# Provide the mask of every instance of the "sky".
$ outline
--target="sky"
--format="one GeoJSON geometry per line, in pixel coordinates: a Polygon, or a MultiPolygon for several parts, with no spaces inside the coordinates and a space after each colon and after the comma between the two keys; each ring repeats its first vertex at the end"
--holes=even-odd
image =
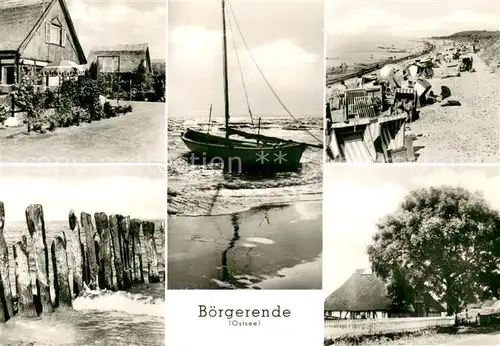
{"type": "MultiPolygon", "coordinates": [[[[234,0],[230,2],[239,26],[252,54],[273,88],[294,116],[323,116],[324,65],[324,2],[312,0],[282,1],[234,0]]],[[[207,0],[203,1],[169,2],[169,57],[169,113],[171,117],[208,117],[210,105],[213,104],[213,116],[223,116],[224,110],[222,60],[222,13],[220,0],[207,0]]],[[[230,92],[230,107],[232,115],[248,115],[246,100],[233,44],[236,44],[251,107],[253,115],[287,115],[269,90],[243,45],[234,21],[228,19],[228,56],[230,92]]]]}
{"type": "Polygon", "coordinates": [[[166,25],[167,9],[165,0],[138,0],[134,1],[120,0],[66,0],[78,36],[83,49],[87,57],[92,47],[126,44],[148,43],[152,59],[165,59],[166,53],[166,25]]]}
{"type": "Polygon", "coordinates": [[[107,214],[121,214],[140,219],[164,219],[165,210],[164,183],[164,168],[159,166],[40,166],[36,167],[0,166],[0,201],[4,202],[7,228],[10,221],[20,221],[25,220],[25,209],[30,204],[39,204],[43,206],[45,221],[51,221],[66,220],[72,208],[78,216],[82,211],[92,214],[103,211],[107,214]]]}
{"type": "Polygon", "coordinates": [[[366,250],[372,242],[372,237],[376,230],[376,223],[382,217],[395,211],[409,191],[424,187],[447,185],[461,186],[472,191],[481,191],[493,208],[500,210],[500,173],[500,167],[480,166],[402,166],[384,165],[375,167],[328,165],[324,166],[324,206],[325,210],[323,218],[323,290],[325,298],[345,282],[356,269],[369,268],[370,264],[366,250]]]}
{"type": "Polygon", "coordinates": [[[374,1],[362,0],[326,0],[326,16],[325,23],[329,49],[334,43],[335,39],[347,39],[352,36],[365,39],[379,37],[384,38],[402,37],[419,38],[431,36],[442,36],[465,30],[500,30],[500,2],[493,0],[381,0],[374,1]]]}

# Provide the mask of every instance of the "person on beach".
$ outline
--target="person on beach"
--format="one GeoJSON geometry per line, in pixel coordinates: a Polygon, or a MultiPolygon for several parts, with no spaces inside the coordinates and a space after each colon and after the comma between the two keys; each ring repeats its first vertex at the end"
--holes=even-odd
{"type": "Polygon", "coordinates": [[[362,88],[363,84],[362,78],[361,74],[358,74],[356,78],[357,78],[356,81],[356,87],[358,88],[362,88]]]}
{"type": "Polygon", "coordinates": [[[339,95],[338,93],[339,99],[339,109],[342,109],[344,105],[344,103],[345,91],[348,89],[346,85],[345,86],[345,81],[342,80],[340,83],[339,88],[339,95]]]}

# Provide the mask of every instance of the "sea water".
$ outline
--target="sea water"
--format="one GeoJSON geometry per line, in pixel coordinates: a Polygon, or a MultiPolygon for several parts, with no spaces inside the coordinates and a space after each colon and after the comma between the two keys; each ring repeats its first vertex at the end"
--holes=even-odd
{"type": "MultiPolygon", "coordinates": [[[[188,150],[180,138],[181,133],[188,128],[200,131],[208,131],[207,119],[171,116],[168,121],[168,142],[169,146],[168,169],[168,228],[169,238],[168,265],[169,287],[174,289],[191,288],[226,289],[243,288],[321,288],[322,204],[322,167],[323,149],[308,147],[302,157],[300,170],[270,175],[245,175],[225,174],[220,167],[213,165],[193,165],[184,157],[188,150]]],[[[288,117],[262,116],[260,126],[260,134],[310,143],[317,143],[308,131],[318,138],[323,139],[323,117],[308,117],[298,118],[298,122],[288,117]]],[[[231,126],[249,132],[254,130],[248,116],[231,116],[231,126]]],[[[214,117],[209,133],[224,135],[218,128],[224,127],[224,118],[214,117]]]]}
{"type": "MultiPolygon", "coordinates": [[[[0,344],[15,345],[164,345],[164,304],[165,282],[151,284],[142,284],[132,288],[127,292],[112,292],[104,290],[87,291],[73,301],[73,309],[58,307],[55,312],[32,318],[26,318],[16,317],[5,323],[0,323],[0,344]]],[[[27,235],[29,244],[29,236],[24,222],[13,222],[6,220],[4,235],[9,248],[11,279],[12,285],[14,274],[14,262],[12,256],[12,245],[21,239],[21,235],[27,235]]],[[[60,231],[69,229],[66,221],[48,221],[46,225],[47,244],[49,248],[53,239],[60,231]]],[[[155,232],[161,266],[160,270],[164,270],[163,251],[160,247],[162,243],[159,232],[155,232]]],[[[160,220],[155,220],[157,230],[159,226],[160,220]]],[[[15,285],[12,289],[15,295],[15,285]]]]}
{"type": "Polygon", "coordinates": [[[334,66],[339,67],[343,62],[352,68],[353,64],[365,64],[376,63],[379,61],[386,60],[390,58],[397,59],[411,54],[409,52],[415,52],[423,48],[423,43],[417,39],[394,38],[377,38],[339,37],[331,35],[327,37],[327,58],[326,65],[328,69],[334,66]],[[390,50],[406,50],[407,52],[390,52],[390,50]]]}
{"type": "MultiPolygon", "coordinates": [[[[183,118],[170,116],[168,120],[168,211],[177,215],[209,215],[224,214],[246,210],[266,204],[301,201],[321,200],[322,186],[322,169],[323,149],[308,146],[302,157],[300,169],[294,172],[279,173],[268,176],[242,175],[226,174],[216,165],[192,165],[184,155],[189,151],[180,138],[181,133],[188,128],[200,131],[207,131],[207,119],[183,118]]],[[[264,117],[260,125],[260,134],[315,144],[319,144],[307,131],[319,139],[323,138],[323,117],[298,118],[299,123],[290,118],[264,117]]],[[[231,117],[232,127],[248,132],[254,132],[248,117],[231,117]]],[[[223,135],[219,128],[224,127],[224,118],[212,118],[210,133],[223,135]]]]}

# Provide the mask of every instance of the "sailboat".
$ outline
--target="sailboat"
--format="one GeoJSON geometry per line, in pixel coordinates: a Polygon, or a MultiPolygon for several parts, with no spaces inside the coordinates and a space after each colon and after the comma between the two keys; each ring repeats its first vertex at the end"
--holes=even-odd
{"type": "Polygon", "coordinates": [[[241,131],[230,127],[229,121],[230,117],[228,78],[227,44],[226,29],[226,0],[222,0],[223,52],[224,91],[225,125],[224,129],[225,133],[224,137],[211,134],[190,129],[181,134],[181,138],[190,151],[195,154],[210,158],[220,158],[225,163],[237,163],[246,166],[272,166],[281,168],[299,165],[303,153],[309,144],[268,136],[264,136],[260,134],[260,125],[257,134],[241,131]],[[246,139],[245,140],[233,139],[229,137],[232,135],[237,135],[246,139]]]}

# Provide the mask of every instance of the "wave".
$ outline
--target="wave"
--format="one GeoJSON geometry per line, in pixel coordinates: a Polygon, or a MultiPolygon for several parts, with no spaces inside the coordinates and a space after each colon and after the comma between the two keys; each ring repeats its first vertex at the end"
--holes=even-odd
{"type": "Polygon", "coordinates": [[[74,310],[81,311],[91,310],[102,311],[119,311],[134,315],[146,315],[150,316],[163,317],[164,315],[165,304],[163,299],[141,294],[142,293],[133,293],[122,291],[115,292],[106,290],[91,290],[87,288],[81,296],[75,299],[73,306],[74,310]]]}

